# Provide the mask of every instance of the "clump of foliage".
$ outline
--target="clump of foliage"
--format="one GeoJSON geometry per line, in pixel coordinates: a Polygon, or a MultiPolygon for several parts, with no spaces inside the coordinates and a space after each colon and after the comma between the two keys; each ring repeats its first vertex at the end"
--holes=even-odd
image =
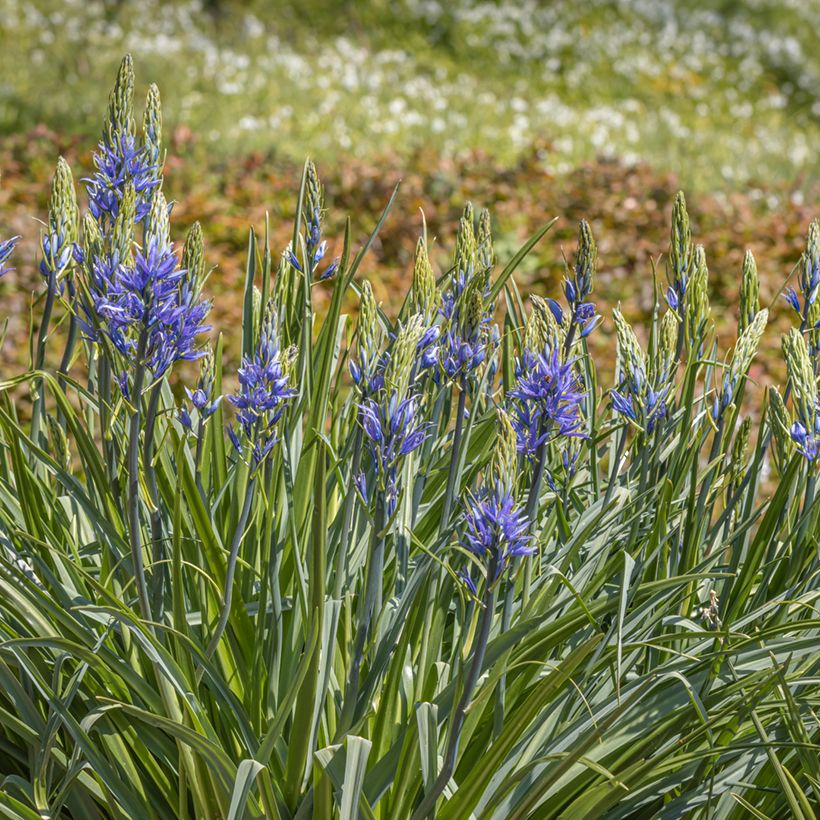
{"type": "MultiPolygon", "coordinates": [[[[326,254],[324,192],[312,162],[304,166],[291,242],[277,250],[250,232],[240,368],[224,375],[221,337],[208,346],[207,255],[200,226],[192,227],[179,253],[170,239],[171,208],[163,196],[162,120],[158,90],[150,89],[141,130],[134,121],[132,61],[124,59],[112,93],[82,218],[69,165],[59,161],[41,241],[42,320],[32,342],[33,368],[0,384],[0,806],[19,817],[442,817],[814,816],[820,806],[818,595],[820,408],[818,401],[820,237],[812,224],[795,289],[786,294],[800,322],[782,341],[789,382],[782,393],[770,386],[754,416],[740,417],[748,371],[767,324],[752,256],[742,266],[737,344],[725,357],[718,349],[711,317],[706,250],[694,243],[682,194],[675,200],[667,288],[655,283],[655,307],[646,345],[617,309],[617,384],[601,390],[587,344],[602,319],[594,299],[598,247],[584,222],[558,299],[521,298],[514,270],[553,223],[548,223],[503,266],[495,256],[490,213],[465,206],[451,267],[435,271],[423,231],[415,253],[412,285],[396,317],[386,316],[358,271],[393,201],[362,248],[353,249],[349,227],[338,260],[326,254]],[[174,391],[173,370],[182,361],[200,362],[199,379],[174,391]],[[26,386],[33,394],[31,421],[22,423],[11,398],[26,386]],[[314,285],[323,279],[333,287],[325,313],[314,310],[314,285]],[[355,320],[342,312],[351,291],[361,303],[355,320]],[[60,365],[47,370],[47,348],[61,344],[60,365]],[[778,481],[768,497],[762,479],[774,469],[778,481]]],[[[15,241],[0,244],[0,271],[10,267],[15,241]]]]}

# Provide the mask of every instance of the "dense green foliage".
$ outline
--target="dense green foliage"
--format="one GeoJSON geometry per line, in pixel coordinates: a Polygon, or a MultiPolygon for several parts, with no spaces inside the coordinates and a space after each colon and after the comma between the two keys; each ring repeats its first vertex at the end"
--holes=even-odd
{"type": "MultiPolygon", "coordinates": [[[[236,414],[229,400],[214,407],[182,399],[169,370],[146,364],[155,325],[122,325],[139,337],[137,354],[118,335],[126,302],[112,284],[105,292],[90,263],[115,250],[128,277],[167,232],[165,201],[155,192],[142,215],[133,177],[122,180],[117,218],[78,216],[71,173],[59,163],[45,234],[78,241],[82,254],[44,260],[45,319],[32,343],[35,368],[0,382],[0,806],[13,817],[422,817],[439,797],[435,817],[814,817],[820,807],[818,570],[816,302],[820,238],[815,224],[800,264],[800,326],[783,341],[790,383],[764,393],[745,378],[766,325],[753,257],[743,266],[737,345],[719,352],[710,315],[706,251],[693,243],[682,195],[676,201],[666,285],[655,282],[655,306],[645,345],[616,310],[619,367],[614,392],[599,385],[584,336],[591,311],[576,309],[595,283],[596,249],[585,222],[567,268],[567,301],[558,317],[541,298],[527,303],[516,286],[515,271],[552,222],[508,258],[495,259],[487,215],[466,207],[451,268],[433,272],[422,235],[410,291],[396,317],[379,309],[359,269],[393,202],[361,248],[346,233],[327,308],[320,316],[312,304],[322,217],[322,190],[312,163],[305,165],[290,248],[270,247],[268,236],[249,235],[241,353],[263,359],[275,334],[280,416],[262,431],[255,421],[235,452],[223,431],[236,414]],[[527,356],[553,355],[584,396],[562,400],[578,409],[583,437],[570,437],[554,406],[552,434],[520,456],[522,388],[539,389],[527,356]],[[501,487],[526,514],[534,551],[503,566],[474,546],[469,517],[487,487],[501,487]],[[411,397],[425,437],[420,445],[371,465],[372,428],[363,404],[389,405],[393,396],[411,397]],[[454,335],[484,354],[469,367],[453,368],[443,352],[454,335]],[[432,327],[438,346],[432,364],[422,367],[421,332],[432,327]],[[31,422],[20,420],[13,398],[29,388],[34,396],[31,422]],[[55,302],[89,325],[48,322],[55,302]],[[63,355],[60,369],[43,369],[47,347],[63,355]],[[357,319],[342,313],[351,293],[361,301],[357,319]],[[744,391],[755,413],[742,418],[744,391]]],[[[110,102],[104,139],[134,132],[127,59],[110,102]]],[[[200,380],[210,398],[235,391],[218,337],[200,380]]],[[[193,229],[181,255],[196,294],[208,265],[200,231],[193,229]]],[[[144,140],[158,152],[158,96],[151,89],[144,140]]],[[[410,435],[410,415],[390,435],[410,435]]],[[[549,390],[557,371],[549,368],[539,387],[549,390]]]]}

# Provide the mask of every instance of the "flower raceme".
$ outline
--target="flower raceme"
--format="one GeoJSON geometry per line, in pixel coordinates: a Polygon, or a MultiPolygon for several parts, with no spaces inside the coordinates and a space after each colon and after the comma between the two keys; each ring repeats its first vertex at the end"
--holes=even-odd
{"type": "Polygon", "coordinates": [[[228,396],[228,400],[237,410],[237,429],[228,428],[228,434],[237,452],[243,454],[245,444],[249,445],[252,462],[257,467],[265,460],[277,442],[276,425],[286,408],[288,400],[298,394],[290,385],[288,372],[291,352],[286,350],[284,357],[280,350],[277,329],[276,314],[271,303],[268,309],[253,356],[244,356],[238,372],[240,390],[235,394],[228,396]]]}
{"type": "Polygon", "coordinates": [[[160,191],[153,198],[145,249],[134,249],[131,262],[122,262],[116,252],[110,256],[103,255],[93,262],[95,275],[102,286],[95,300],[95,310],[101,321],[101,328],[119,354],[131,365],[145,365],[156,379],[166,373],[175,362],[182,360],[196,360],[204,354],[197,348],[197,337],[208,330],[205,319],[210,309],[210,303],[199,298],[200,282],[193,281],[187,270],[181,268],[169,237],[168,208],[160,191]]]}
{"type": "Polygon", "coordinates": [[[516,363],[517,384],[509,393],[513,423],[518,436],[518,448],[521,453],[531,456],[552,436],[585,437],[581,405],[585,396],[579,377],[575,370],[575,360],[563,361],[557,345],[554,340],[538,353],[525,349],[516,363]]]}
{"type": "MultiPolygon", "coordinates": [[[[499,486],[489,489],[484,489],[476,495],[470,495],[465,506],[466,529],[460,543],[467,550],[496,568],[495,576],[488,579],[488,583],[494,582],[502,573],[512,558],[529,555],[534,551],[528,531],[529,525],[523,510],[516,505],[513,493],[499,486]]],[[[466,575],[465,580],[474,592],[474,583],[466,575]]]]}

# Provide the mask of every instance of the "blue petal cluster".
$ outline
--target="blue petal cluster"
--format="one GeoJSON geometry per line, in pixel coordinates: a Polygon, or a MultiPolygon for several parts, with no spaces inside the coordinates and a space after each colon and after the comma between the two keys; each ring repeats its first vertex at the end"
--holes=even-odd
{"type": "Polygon", "coordinates": [[[630,362],[621,372],[619,388],[610,390],[610,394],[613,410],[636,424],[647,432],[652,433],[660,421],[666,417],[668,410],[667,401],[671,385],[668,381],[662,380],[661,384],[653,386],[640,366],[636,366],[634,362],[630,362]]]}
{"type": "Polygon", "coordinates": [[[296,395],[297,391],[289,386],[289,380],[283,364],[274,316],[272,312],[265,323],[252,357],[244,357],[238,372],[240,388],[237,393],[228,397],[228,401],[237,408],[237,428],[228,428],[228,434],[236,450],[241,454],[245,443],[249,444],[252,461],[257,467],[268,456],[277,440],[276,425],[287,406],[287,401],[296,395]]]}
{"type": "Polygon", "coordinates": [[[136,221],[140,222],[149,214],[154,189],[160,184],[160,170],[153,161],[146,146],[138,144],[134,135],[126,132],[117,135],[111,143],[100,142],[93,158],[96,170],[93,177],[85,179],[91,213],[97,221],[113,223],[118,213],[126,181],[133,183],[136,194],[136,221]]]}
{"type": "Polygon", "coordinates": [[[133,264],[121,264],[115,254],[94,260],[93,269],[97,284],[94,308],[101,321],[101,328],[116,350],[130,362],[147,366],[156,379],[178,361],[199,359],[203,354],[196,347],[197,337],[211,328],[203,323],[210,309],[210,303],[200,299],[186,271],[180,268],[171,243],[149,234],[146,250],[135,250],[133,264]],[[139,340],[144,332],[146,336],[143,358],[138,362],[139,340]]]}
{"type": "Polygon", "coordinates": [[[585,437],[581,407],[585,394],[574,366],[574,360],[563,362],[556,344],[547,347],[539,354],[525,349],[516,364],[517,384],[510,392],[512,421],[518,436],[518,451],[529,456],[533,455],[544,442],[553,436],[585,437]]]}
{"type": "Polygon", "coordinates": [[[813,464],[820,458],[820,396],[813,405],[812,412],[807,415],[805,410],[799,410],[800,417],[792,425],[789,431],[799,453],[813,464]]]}
{"type": "MultiPolygon", "coordinates": [[[[414,396],[400,397],[394,392],[386,399],[368,399],[359,405],[360,419],[380,489],[385,491],[388,516],[392,515],[398,496],[398,473],[402,459],[422,445],[429,432],[429,424],[420,423],[418,419],[419,411],[418,397],[414,396]]],[[[363,472],[357,479],[357,485],[365,500],[369,500],[369,494],[363,472]]]]}
{"type": "Polygon", "coordinates": [[[67,241],[64,230],[51,230],[42,236],[42,259],[39,266],[40,273],[46,279],[52,274],[57,275],[66,268],[73,256],[74,245],[67,241]]]}
{"type": "MultiPolygon", "coordinates": [[[[321,230],[321,211],[317,206],[310,216],[306,227],[305,248],[311,274],[315,274],[320,263],[327,253],[327,241],[322,239],[321,230]]],[[[336,257],[317,278],[322,281],[332,278],[338,270],[341,258],[336,257]]],[[[288,249],[288,259],[291,265],[300,272],[304,272],[301,264],[292,249],[288,249]]]]}
{"type": "MultiPolygon", "coordinates": [[[[499,577],[512,558],[531,554],[535,551],[531,544],[531,538],[528,534],[528,522],[524,511],[516,505],[512,494],[494,489],[483,491],[476,496],[470,497],[466,505],[465,512],[466,527],[461,543],[463,547],[485,561],[493,559],[496,570],[494,577],[489,579],[490,584],[499,577]]],[[[465,582],[475,593],[475,585],[467,575],[465,582]]]]}
{"type": "Polygon", "coordinates": [[[17,235],[0,243],[0,277],[2,277],[13,270],[15,269],[7,264],[16,245],[21,236],[17,235]]]}

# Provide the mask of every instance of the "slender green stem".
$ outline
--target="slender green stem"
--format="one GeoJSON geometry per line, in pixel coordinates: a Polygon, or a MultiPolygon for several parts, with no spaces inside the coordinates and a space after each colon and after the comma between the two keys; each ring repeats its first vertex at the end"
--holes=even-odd
{"type": "MultiPolygon", "coordinates": [[[[56,274],[52,271],[48,275],[46,299],[41,322],[38,332],[37,347],[35,362],[35,369],[40,370],[44,369],[49,328],[56,294],[56,274]]],[[[32,426],[31,437],[35,444],[39,444],[39,438],[45,411],[44,393],[42,380],[37,380],[36,395],[32,419],[32,426]]]]}
{"type": "Polygon", "coordinates": [[[334,568],[334,576],[333,597],[337,600],[341,598],[344,586],[345,572],[345,567],[350,536],[352,527],[356,496],[354,485],[355,480],[360,468],[361,462],[362,438],[362,426],[357,423],[353,449],[353,460],[344,504],[340,537],[334,568]]]}
{"type": "Polygon", "coordinates": [[[385,518],[386,514],[384,492],[380,490],[377,494],[370,559],[368,563],[364,599],[360,612],[359,625],[354,642],[353,655],[344,696],[344,700],[337,730],[337,737],[346,732],[354,720],[359,692],[361,667],[365,645],[369,632],[382,580],[385,541],[384,534],[385,518]]]}
{"type": "Polygon", "coordinates": [[[165,574],[162,559],[162,520],[155,468],[153,464],[154,434],[161,395],[162,381],[157,381],[151,390],[146,413],[143,443],[143,467],[152,507],[150,517],[151,550],[153,567],[153,585],[154,611],[159,612],[162,600],[162,592],[165,574]]]}
{"type": "Polygon", "coordinates": [[[205,653],[207,658],[211,658],[216,650],[226,629],[232,603],[234,580],[239,551],[244,531],[251,511],[256,479],[254,475],[249,481],[246,488],[243,506],[235,529],[227,562],[222,604],[218,620],[212,636],[205,653]]]}
{"type": "Polygon", "coordinates": [[[421,820],[432,815],[438,798],[443,792],[454,772],[460,737],[467,708],[472,698],[483,664],[493,618],[495,599],[495,588],[492,583],[498,568],[497,560],[494,556],[489,565],[487,584],[483,599],[483,608],[474,652],[461,697],[458,701],[450,722],[446,749],[442,768],[433,784],[413,814],[411,820],[421,820]]]}
{"type": "Polygon", "coordinates": [[[130,419],[128,447],[128,502],[129,541],[140,607],[143,619],[147,621],[151,621],[151,610],[144,570],[140,529],[140,504],[139,493],[140,449],[139,444],[141,421],[141,397],[145,372],[143,361],[147,344],[148,332],[144,322],[138,343],[137,356],[132,395],[133,409],[130,419]]]}
{"type": "MultiPolygon", "coordinates": [[[[525,513],[530,534],[534,534],[536,510],[545,469],[547,444],[545,440],[538,448],[532,479],[525,508],[525,513]]],[[[515,588],[514,578],[515,572],[520,565],[521,559],[517,558],[515,562],[514,568],[508,580],[505,592],[502,612],[501,633],[505,632],[509,629],[511,622],[515,588]]],[[[505,707],[506,679],[505,670],[500,677],[496,694],[496,700],[494,716],[494,730],[497,736],[503,726],[505,707]]],[[[526,567],[529,568],[530,557],[524,559],[527,563],[526,567]]],[[[526,605],[526,601],[522,601],[522,606],[526,605]]]]}
{"type": "Polygon", "coordinates": [[[460,446],[463,433],[463,425],[467,392],[466,380],[462,377],[457,405],[456,417],[452,444],[450,465],[439,531],[443,533],[448,527],[456,487],[457,471],[460,452],[460,446]]]}

